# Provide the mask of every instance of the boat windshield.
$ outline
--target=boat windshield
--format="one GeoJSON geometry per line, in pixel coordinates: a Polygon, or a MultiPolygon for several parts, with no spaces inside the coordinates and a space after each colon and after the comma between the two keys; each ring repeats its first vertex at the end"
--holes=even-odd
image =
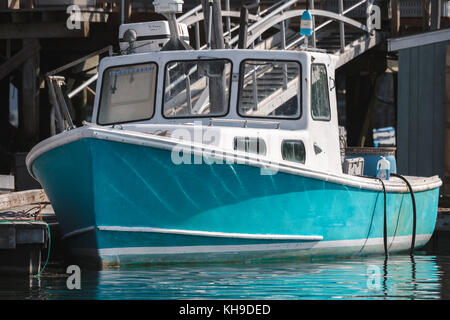
{"type": "Polygon", "coordinates": [[[155,63],[145,63],[147,64],[132,65],[107,68],[103,73],[102,88],[99,112],[97,120],[98,124],[104,125],[151,119],[154,113],[155,96],[156,88],[157,66],[155,63]]]}
{"type": "Polygon", "coordinates": [[[165,70],[165,87],[164,92],[163,115],[168,118],[183,117],[201,117],[222,116],[228,113],[230,92],[230,87],[232,64],[229,60],[221,59],[207,60],[174,61],[167,63],[165,70]]]}
{"type": "Polygon", "coordinates": [[[239,97],[239,106],[238,111],[241,116],[246,117],[275,118],[299,118],[301,114],[301,67],[298,62],[290,61],[250,60],[245,60],[241,63],[240,72],[239,97]]]}

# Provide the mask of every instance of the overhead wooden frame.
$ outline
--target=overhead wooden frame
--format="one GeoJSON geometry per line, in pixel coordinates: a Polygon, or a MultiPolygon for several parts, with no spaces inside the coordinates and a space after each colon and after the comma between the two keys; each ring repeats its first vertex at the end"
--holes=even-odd
{"type": "Polygon", "coordinates": [[[27,59],[31,57],[37,52],[41,49],[40,48],[39,44],[32,44],[34,45],[24,47],[17,53],[11,57],[6,61],[2,64],[0,66],[0,80],[1,80],[23,64],[27,59]]]}
{"type": "Polygon", "coordinates": [[[80,22],[80,29],[74,29],[72,30],[68,29],[65,22],[39,22],[35,23],[8,23],[0,24],[0,39],[12,39],[41,38],[70,38],[74,37],[79,38],[89,37],[89,22],[80,22]]]}
{"type": "Polygon", "coordinates": [[[445,109],[445,149],[444,176],[445,174],[444,181],[444,192],[446,195],[450,195],[450,45],[446,45],[446,54],[445,81],[446,95],[445,100],[446,98],[445,109]]]}

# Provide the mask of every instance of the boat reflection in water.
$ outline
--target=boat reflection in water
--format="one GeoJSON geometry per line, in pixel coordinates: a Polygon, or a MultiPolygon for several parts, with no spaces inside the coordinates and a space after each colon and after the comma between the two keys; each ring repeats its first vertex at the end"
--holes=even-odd
{"type": "MultiPolygon", "coordinates": [[[[450,284],[446,279],[450,272],[450,256],[419,255],[412,257],[405,255],[391,255],[387,261],[381,256],[376,257],[302,263],[295,260],[279,262],[244,264],[199,264],[154,266],[121,268],[120,270],[82,271],[81,290],[68,290],[66,286],[67,276],[51,274],[42,275],[39,288],[23,288],[23,298],[46,299],[199,299],[318,299],[322,300],[339,299],[450,299],[450,284]]],[[[8,298],[5,286],[6,282],[1,282],[0,299],[8,298]]]]}

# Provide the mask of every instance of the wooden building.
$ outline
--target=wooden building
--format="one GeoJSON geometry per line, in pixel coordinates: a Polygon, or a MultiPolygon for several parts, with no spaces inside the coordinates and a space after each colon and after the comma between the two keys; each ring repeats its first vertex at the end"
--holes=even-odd
{"type": "Polygon", "coordinates": [[[449,184],[450,168],[450,148],[446,149],[446,145],[450,144],[450,135],[445,134],[450,122],[446,116],[450,118],[450,28],[406,37],[388,39],[388,50],[398,52],[398,82],[397,139],[398,143],[397,154],[397,165],[399,173],[416,176],[424,176],[439,175],[447,183],[446,193],[450,194],[449,184]]]}

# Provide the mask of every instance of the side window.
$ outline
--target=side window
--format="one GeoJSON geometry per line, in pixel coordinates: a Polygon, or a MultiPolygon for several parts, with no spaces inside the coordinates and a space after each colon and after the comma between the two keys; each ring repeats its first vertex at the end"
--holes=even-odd
{"type": "Polygon", "coordinates": [[[305,162],[306,154],[304,144],[302,141],[298,140],[284,140],[282,143],[281,149],[282,155],[283,160],[284,160],[301,163],[304,164],[305,162]]]}
{"type": "Polygon", "coordinates": [[[234,150],[246,152],[255,154],[264,155],[266,154],[266,146],[265,141],[259,138],[249,137],[236,137],[234,140],[234,150]]]}
{"type": "Polygon", "coordinates": [[[311,75],[311,102],[312,118],[316,120],[324,120],[328,121],[331,117],[330,112],[329,96],[328,81],[326,66],[321,64],[312,64],[311,75]]]}
{"type": "Polygon", "coordinates": [[[281,118],[296,119],[301,116],[301,67],[300,63],[293,61],[255,60],[243,60],[240,66],[239,100],[238,107],[238,112],[240,116],[245,117],[273,118],[281,118]]]}
{"type": "Polygon", "coordinates": [[[173,61],[167,63],[165,71],[165,82],[163,106],[163,116],[167,118],[224,116],[228,111],[230,94],[232,64],[229,60],[223,59],[216,59],[214,60],[205,60],[173,61]]]}

